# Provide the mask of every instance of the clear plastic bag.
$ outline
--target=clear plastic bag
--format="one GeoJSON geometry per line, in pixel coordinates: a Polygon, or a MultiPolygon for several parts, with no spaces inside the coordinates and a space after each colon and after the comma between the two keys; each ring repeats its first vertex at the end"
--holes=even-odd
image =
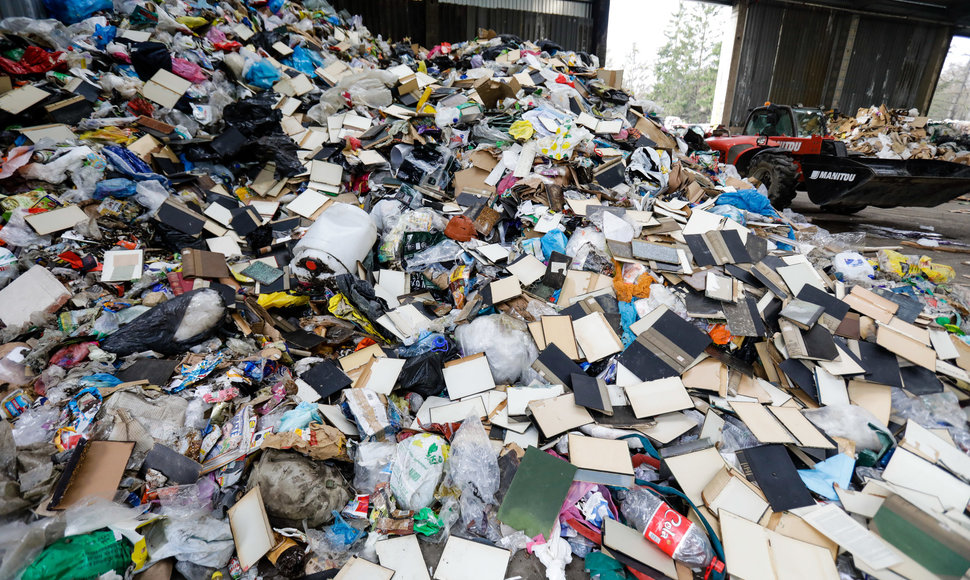
{"type": "Polygon", "coordinates": [[[832,437],[841,437],[854,441],[858,447],[877,451],[881,450],[882,445],[874,430],[870,429],[869,424],[874,425],[891,439],[895,440],[886,427],[868,410],[858,405],[831,405],[816,409],[807,410],[802,413],[814,424],[832,437]]]}
{"type": "Polygon", "coordinates": [[[360,493],[371,494],[378,484],[389,482],[391,474],[391,463],[397,448],[395,444],[386,442],[361,442],[356,448],[354,459],[354,488],[360,493]]]}
{"type": "Polygon", "coordinates": [[[472,415],[465,419],[452,441],[451,452],[446,468],[450,479],[461,491],[460,504],[462,524],[466,530],[488,537],[489,532],[497,537],[497,530],[489,524],[488,507],[495,504],[495,493],[499,490],[500,473],[496,454],[478,416],[472,415]]]}
{"type": "Polygon", "coordinates": [[[460,326],[454,333],[465,356],[482,352],[486,355],[493,378],[498,384],[514,384],[538,357],[538,352],[525,323],[504,314],[477,317],[472,323],[460,326]]]}

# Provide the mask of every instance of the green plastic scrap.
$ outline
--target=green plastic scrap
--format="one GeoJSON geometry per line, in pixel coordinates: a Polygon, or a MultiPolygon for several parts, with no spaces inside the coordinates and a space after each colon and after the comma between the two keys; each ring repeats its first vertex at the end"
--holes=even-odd
{"type": "Polygon", "coordinates": [[[600,580],[626,580],[628,577],[624,570],[624,566],[619,562],[601,552],[590,552],[585,559],[585,571],[588,572],[591,578],[598,578],[600,580]]]}
{"type": "Polygon", "coordinates": [[[431,508],[425,507],[418,511],[414,518],[414,531],[427,536],[432,536],[436,534],[442,529],[443,525],[441,521],[431,508]]]}
{"type": "Polygon", "coordinates": [[[97,577],[109,571],[113,571],[122,576],[132,564],[131,558],[133,546],[127,538],[116,539],[114,533],[107,529],[86,534],[65,537],[48,546],[26,569],[22,575],[23,580],[81,580],[97,577]]]}

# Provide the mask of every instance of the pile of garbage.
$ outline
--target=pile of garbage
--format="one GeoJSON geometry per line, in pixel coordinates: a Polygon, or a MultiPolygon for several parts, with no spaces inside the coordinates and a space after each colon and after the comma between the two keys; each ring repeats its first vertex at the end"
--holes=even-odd
{"type": "Polygon", "coordinates": [[[847,144],[849,151],[883,159],[934,159],[970,165],[970,123],[963,121],[931,121],[927,116],[920,116],[918,109],[890,109],[883,105],[858,109],[854,117],[834,115],[829,119],[828,130],[833,136],[847,144]]]}
{"type": "Polygon", "coordinates": [[[0,246],[0,578],[419,578],[436,580],[526,578],[771,578],[960,577],[970,566],[970,436],[965,409],[970,383],[970,294],[946,265],[884,249],[864,256],[864,234],[830,234],[791,212],[775,212],[762,191],[712,154],[693,153],[619,86],[620,71],[601,70],[597,57],[482,29],[473,41],[427,47],[372,35],[357,16],[335,11],[324,1],[163,3],[48,0],[52,18],[0,20],[0,110],[4,120],[0,246]]]}

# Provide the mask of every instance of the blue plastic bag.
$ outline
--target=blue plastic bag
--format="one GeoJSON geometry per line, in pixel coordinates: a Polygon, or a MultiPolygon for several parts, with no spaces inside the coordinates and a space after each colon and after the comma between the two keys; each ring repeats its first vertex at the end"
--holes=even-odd
{"type": "Polygon", "coordinates": [[[106,49],[107,45],[115,39],[118,28],[112,25],[105,26],[97,25],[96,23],[95,30],[95,34],[91,36],[95,43],[96,47],[102,50],[106,49]]]}
{"type": "Polygon", "coordinates": [[[264,60],[260,60],[253,63],[248,69],[245,74],[245,79],[248,84],[259,88],[268,89],[272,87],[281,77],[280,73],[268,62],[264,60]]]}
{"type": "Polygon", "coordinates": [[[162,183],[167,187],[170,185],[170,181],[165,176],[154,173],[150,166],[127,148],[116,145],[109,145],[104,147],[102,151],[108,159],[111,164],[117,171],[136,181],[156,180],[162,183]]]}
{"type": "Polygon", "coordinates": [[[308,427],[311,422],[322,422],[323,420],[316,404],[303,401],[294,409],[284,413],[276,430],[277,433],[287,432],[291,432],[308,427]]]}
{"type": "Polygon", "coordinates": [[[98,200],[102,200],[108,197],[119,199],[130,197],[136,194],[136,182],[125,178],[114,178],[101,181],[96,184],[93,199],[98,200]]]}
{"type": "Polygon", "coordinates": [[[560,230],[552,230],[544,235],[541,239],[541,247],[544,258],[548,261],[550,258],[553,252],[565,253],[567,239],[564,233],[560,230]]]}
{"type": "Polygon", "coordinates": [[[312,57],[312,52],[301,46],[296,46],[293,50],[291,57],[282,63],[297,70],[311,78],[316,78],[315,68],[319,65],[316,65],[312,57]]]}
{"type": "Polygon", "coordinates": [[[751,212],[769,216],[778,217],[778,213],[771,205],[770,200],[755,189],[749,189],[732,192],[725,192],[720,194],[716,199],[715,206],[730,205],[751,212]]]}
{"type": "Polygon", "coordinates": [[[96,12],[104,10],[113,10],[113,4],[111,0],[43,0],[43,3],[50,16],[66,24],[73,24],[81,21],[91,16],[96,12]]]}

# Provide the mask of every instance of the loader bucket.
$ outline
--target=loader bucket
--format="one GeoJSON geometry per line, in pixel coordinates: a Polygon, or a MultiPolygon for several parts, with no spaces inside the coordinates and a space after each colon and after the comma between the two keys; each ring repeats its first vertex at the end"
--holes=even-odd
{"type": "Polygon", "coordinates": [[[884,207],[911,206],[932,207],[946,202],[970,191],[970,166],[936,160],[893,160],[873,158],[808,155],[799,158],[807,191],[812,202],[821,205],[868,206],[884,207]]]}

